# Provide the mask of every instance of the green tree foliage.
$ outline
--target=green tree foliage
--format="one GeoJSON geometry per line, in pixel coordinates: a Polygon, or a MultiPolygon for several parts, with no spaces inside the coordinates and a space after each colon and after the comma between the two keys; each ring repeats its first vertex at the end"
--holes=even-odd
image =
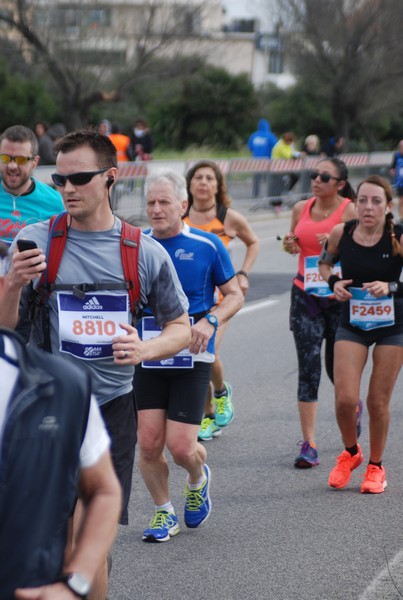
{"type": "Polygon", "coordinates": [[[192,145],[200,146],[205,145],[220,148],[238,148],[244,143],[256,123],[257,95],[246,75],[233,76],[223,69],[205,66],[183,81],[180,86],[175,88],[169,97],[164,96],[153,110],[153,129],[156,140],[163,146],[179,149],[192,145]]]}
{"type": "Polygon", "coordinates": [[[401,25],[403,18],[403,3],[389,0],[278,0],[287,24],[286,41],[288,49],[294,61],[294,69],[299,79],[312,86],[331,110],[335,133],[340,134],[348,138],[352,135],[365,139],[369,147],[373,146],[375,139],[374,132],[377,122],[390,112],[400,112],[401,94],[403,87],[403,69],[400,55],[401,25]]]}
{"type": "Polygon", "coordinates": [[[2,84],[0,87],[0,105],[2,109],[0,112],[0,132],[12,124],[20,123],[32,127],[36,121],[42,120],[46,122],[51,122],[57,119],[57,107],[50,94],[43,86],[42,82],[21,74],[17,74],[9,71],[5,61],[0,61],[0,80],[2,84]]]}
{"type": "Polygon", "coordinates": [[[315,134],[324,139],[333,133],[333,120],[329,105],[316,93],[314,88],[302,81],[284,90],[278,88],[272,84],[260,90],[258,94],[261,116],[268,119],[274,132],[278,136],[287,131],[293,131],[298,137],[303,138],[310,134],[315,134]]]}

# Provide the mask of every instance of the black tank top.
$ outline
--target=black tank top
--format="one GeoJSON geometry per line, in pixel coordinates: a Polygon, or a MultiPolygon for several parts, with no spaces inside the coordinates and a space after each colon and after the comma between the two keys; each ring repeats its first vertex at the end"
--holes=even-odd
{"type": "MultiPolygon", "coordinates": [[[[353,279],[352,287],[361,287],[363,283],[374,281],[399,281],[403,265],[403,258],[399,255],[393,256],[391,236],[389,231],[385,228],[382,236],[378,243],[370,247],[363,246],[353,241],[353,233],[357,225],[357,221],[353,220],[346,223],[338,247],[343,279],[353,279]]],[[[395,298],[395,323],[403,324],[403,298],[395,298]]],[[[349,323],[349,303],[342,303],[342,320],[343,324],[349,323]]],[[[395,231],[396,239],[400,239],[403,233],[403,228],[395,224],[395,231]]]]}

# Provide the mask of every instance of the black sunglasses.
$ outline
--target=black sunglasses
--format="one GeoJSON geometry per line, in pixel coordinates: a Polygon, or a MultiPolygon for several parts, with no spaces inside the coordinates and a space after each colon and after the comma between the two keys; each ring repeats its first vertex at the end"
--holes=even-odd
{"type": "Polygon", "coordinates": [[[84,185],[90,182],[94,176],[103,173],[107,171],[111,167],[107,167],[100,170],[94,171],[83,172],[75,173],[67,175],[63,175],[56,173],[51,175],[53,181],[56,186],[60,187],[64,187],[68,181],[75,186],[79,186],[84,185]]]}
{"type": "Polygon", "coordinates": [[[341,179],[339,178],[326,173],[320,173],[317,171],[312,171],[310,175],[310,179],[314,180],[318,177],[319,177],[321,182],[326,183],[328,183],[331,179],[335,179],[337,181],[341,181],[341,179]]]}

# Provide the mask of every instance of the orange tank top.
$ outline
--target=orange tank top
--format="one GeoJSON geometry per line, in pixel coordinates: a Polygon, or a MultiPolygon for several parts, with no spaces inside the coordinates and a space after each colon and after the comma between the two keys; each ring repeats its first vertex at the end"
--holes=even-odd
{"type": "Polygon", "coordinates": [[[189,226],[198,229],[208,232],[216,234],[221,240],[227,248],[230,242],[233,238],[227,235],[224,230],[224,222],[227,210],[227,208],[221,205],[217,210],[217,216],[213,220],[208,223],[202,225],[200,224],[194,224],[190,219],[188,215],[183,219],[189,226]]]}

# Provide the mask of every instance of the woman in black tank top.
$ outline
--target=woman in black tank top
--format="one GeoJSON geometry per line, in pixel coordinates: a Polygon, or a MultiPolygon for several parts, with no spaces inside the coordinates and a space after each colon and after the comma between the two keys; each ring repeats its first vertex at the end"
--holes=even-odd
{"type": "Polygon", "coordinates": [[[392,205],[392,191],[388,182],[379,176],[371,175],[358,186],[356,203],[357,219],[335,227],[330,234],[327,249],[321,256],[320,272],[334,291],[336,299],[342,303],[341,321],[336,334],[334,371],[336,400],[336,416],[345,448],[339,456],[328,480],[329,486],[340,489],[347,485],[353,472],[364,460],[361,448],[357,441],[356,410],[362,375],[368,356],[370,346],[374,344],[372,369],[367,398],[370,438],[369,461],[361,487],[361,493],[382,493],[386,486],[386,474],[382,462],[389,424],[389,407],[391,395],[403,361],[403,294],[402,285],[399,281],[403,264],[403,228],[393,224],[392,205]],[[334,261],[340,259],[342,278],[332,274],[334,261]]]}

